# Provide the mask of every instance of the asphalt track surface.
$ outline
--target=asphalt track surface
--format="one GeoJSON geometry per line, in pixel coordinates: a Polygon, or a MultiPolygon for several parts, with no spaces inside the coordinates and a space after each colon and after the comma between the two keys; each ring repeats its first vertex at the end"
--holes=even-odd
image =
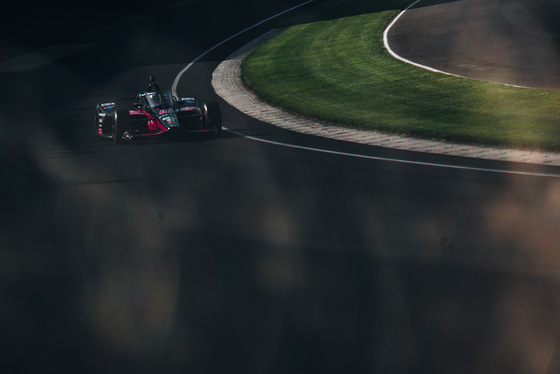
{"type": "Polygon", "coordinates": [[[560,4],[554,0],[498,0],[491,2],[484,0],[463,0],[459,1],[421,0],[411,7],[398,21],[388,34],[391,49],[398,55],[413,62],[446,72],[468,77],[521,86],[556,89],[560,89],[560,16],[560,4]]]}
{"type": "MultiPolygon", "coordinates": [[[[245,116],[221,102],[226,126],[234,130],[215,140],[148,141],[119,146],[97,139],[93,131],[94,104],[109,98],[129,95],[145,88],[148,75],[156,75],[161,86],[169,86],[189,61],[233,34],[298,3],[294,1],[253,2],[189,1],[173,6],[160,1],[157,11],[144,5],[110,11],[107,22],[99,25],[80,9],[52,24],[44,13],[26,13],[35,28],[29,30],[15,21],[7,26],[19,31],[2,38],[2,82],[8,95],[2,96],[0,140],[2,208],[0,218],[0,366],[4,372],[157,373],[555,373],[560,369],[559,312],[560,179],[415,165],[316,152],[256,142],[241,135],[341,152],[447,164],[559,174],[556,168],[435,156],[355,145],[283,131],[245,116]],[[145,16],[153,11],[159,16],[156,21],[145,16]]],[[[259,34],[282,23],[282,18],[246,33],[206,55],[184,74],[177,92],[219,100],[210,87],[210,76],[220,60],[259,34]]],[[[312,5],[299,10],[316,20],[312,5]]]]}

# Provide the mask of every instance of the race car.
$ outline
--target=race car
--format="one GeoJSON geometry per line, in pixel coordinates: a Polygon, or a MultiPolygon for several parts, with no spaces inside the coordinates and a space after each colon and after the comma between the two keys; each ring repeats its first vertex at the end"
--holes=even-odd
{"type": "Polygon", "coordinates": [[[143,92],[134,98],[114,100],[113,102],[104,103],[96,105],[96,130],[99,137],[106,139],[112,139],[115,144],[119,144],[140,138],[154,137],[164,134],[195,133],[208,133],[217,138],[222,132],[221,112],[217,102],[204,103],[193,97],[176,99],[170,91],[143,92]]]}

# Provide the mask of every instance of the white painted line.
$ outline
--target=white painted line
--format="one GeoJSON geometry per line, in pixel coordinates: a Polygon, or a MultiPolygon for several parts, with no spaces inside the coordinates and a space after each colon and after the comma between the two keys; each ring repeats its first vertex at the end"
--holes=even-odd
{"type": "Polygon", "coordinates": [[[364,155],[323,149],[296,145],[264,139],[246,135],[231,129],[226,129],[234,134],[247,139],[268,144],[295,149],[310,151],[328,154],[365,159],[387,162],[391,162],[404,164],[442,168],[480,172],[484,172],[535,177],[560,178],[560,174],[528,172],[497,169],[471,167],[465,166],[426,162],[406,160],[401,159],[364,155]]]}
{"type": "Polygon", "coordinates": [[[403,57],[394,52],[391,48],[388,41],[388,34],[390,30],[396,23],[401,17],[406,12],[422,0],[418,0],[411,4],[405,9],[396,17],[393,20],[385,30],[383,39],[385,47],[390,54],[395,58],[399,60],[417,67],[434,72],[439,73],[445,74],[447,75],[458,76],[458,75],[446,72],[424,65],[414,62],[403,57]]]}
{"type": "Polygon", "coordinates": [[[266,19],[255,24],[235,34],[212,47],[197,57],[186,66],[176,77],[173,83],[172,88],[172,94],[177,97],[177,87],[180,80],[183,74],[187,71],[199,60],[207,54],[222,45],[242,34],[267,22],[273,19],[283,15],[292,11],[308,4],[315,0],[310,0],[286,10],[266,19]]]}

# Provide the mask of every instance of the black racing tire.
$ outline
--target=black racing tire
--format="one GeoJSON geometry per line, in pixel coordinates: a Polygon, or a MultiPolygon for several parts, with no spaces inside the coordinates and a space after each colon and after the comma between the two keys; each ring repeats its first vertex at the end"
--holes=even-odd
{"type": "Polygon", "coordinates": [[[116,144],[121,144],[125,142],[123,138],[124,133],[130,128],[130,114],[128,109],[125,107],[116,106],[114,113],[113,136],[113,142],[116,144]]]}
{"type": "Polygon", "coordinates": [[[208,123],[212,130],[212,137],[216,138],[220,136],[222,132],[223,127],[222,126],[222,118],[220,108],[218,102],[211,102],[207,104],[208,112],[208,123]]]}

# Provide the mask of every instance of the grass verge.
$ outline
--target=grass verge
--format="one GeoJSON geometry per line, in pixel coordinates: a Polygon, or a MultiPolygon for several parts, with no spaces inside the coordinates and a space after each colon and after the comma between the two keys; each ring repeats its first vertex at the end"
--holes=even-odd
{"type": "MultiPolygon", "coordinates": [[[[560,151],[560,92],[553,90],[516,88],[493,83],[438,74],[411,66],[395,59],[384,49],[383,32],[389,23],[402,9],[403,1],[385,1],[382,8],[369,12],[355,8],[364,5],[363,1],[353,0],[345,2],[345,10],[356,9],[347,16],[325,16],[323,20],[295,25],[257,49],[242,64],[242,76],[245,84],[269,103],[302,115],[342,125],[433,139],[509,147],[560,151]]],[[[335,10],[339,1],[324,1],[323,6],[335,10]]]]}

